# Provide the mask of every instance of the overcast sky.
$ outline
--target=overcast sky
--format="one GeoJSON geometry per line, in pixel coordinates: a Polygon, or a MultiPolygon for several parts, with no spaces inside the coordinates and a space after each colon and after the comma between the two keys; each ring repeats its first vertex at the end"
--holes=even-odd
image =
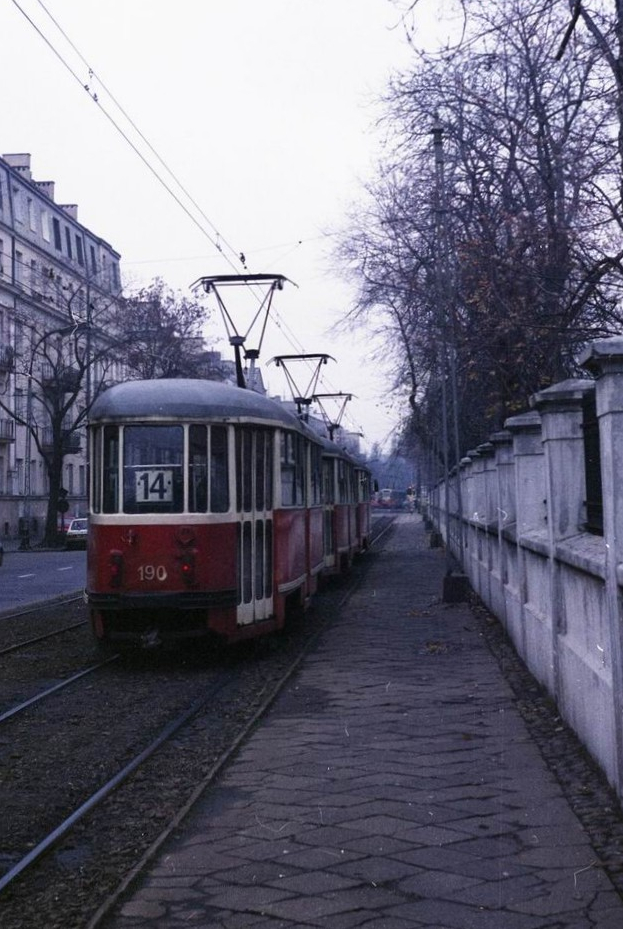
{"type": "MultiPolygon", "coordinates": [[[[331,231],[342,225],[345,208],[354,200],[379,155],[375,100],[385,87],[392,68],[405,66],[411,58],[395,5],[384,0],[134,0],[17,0],[73,73],[73,76],[12,0],[0,4],[3,88],[0,153],[31,152],[34,179],[56,181],[56,202],[79,204],[79,220],[120,252],[125,283],[145,283],[157,276],[185,292],[199,276],[244,270],[235,257],[243,251],[249,271],[284,274],[297,284],[275,296],[276,321],[267,328],[260,363],[279,353],[329,352],[338,362],[326,366],[321,392],[354,392],[345,426],[364,430],[366,444],[387,439],[398,416],[386,409],[384,372],[366,359],[367,337],[336,339],[327,329],[347,309],[353,293],[330,269],[331,231]],[[117,109],[115,102],[123,108],[201,209],[201,216],[117,109]],[[191,219],[116,130],[113,120],[125,131],[198,221],[191,219]],[[46,8],[76,47],[72,48],[47,15],[46,8]]],[[[215,314],[208,336],[229,357],[221,320],[215,314]]],[[[273,365],[267,372],[271,392],[288,395],[282,374],[273,365]]],[[[306,387],[309,374],[298,368],[293,371],[306,387]]]]}

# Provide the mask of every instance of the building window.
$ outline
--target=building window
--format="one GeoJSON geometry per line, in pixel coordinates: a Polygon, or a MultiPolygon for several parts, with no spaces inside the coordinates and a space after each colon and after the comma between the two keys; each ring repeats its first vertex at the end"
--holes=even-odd
{"type": "Polygon", "coordinates": [[[4,273],[4,243],[2,239],[0,239],[0,278],[4,273]]]}
{"type": "Polygon", "coordinates": [[[76,254],[79,265],[84,265],[84,256],[83,249],[82,240],[78,234],[76,234],[75,237],[76,254]]]}
{"type": "Polygon", "coordinates": [[[120,289],[120,284],[119,267],[117,263],[113,262],[111,266],[112,287],[115,292],[120,289]]]}
{"type": "Polygon", "coordinates": [[[90,246],[91,270],[92,274],[96,275],[97,271],[97,265],[96,260],[95,249],[93,245],[90,246]]]}
{"type": "Polygon", "coordinates": [[[23,253],[19,251],[16,251],[15,256],[15,269],[14,280],[16,284],[21,283],[23,279],[23,253]]]}
{"type": "Polygon", "coordinates": [[[41,215],[41,219],[42,237],[46,242],[50,242],[50,233],[49,218],[49,214],[47,210],[42,210],[41,215]]]}
{"type": "Polygon", "coordinates": [[[57,251],[61,251],[62,249],[61,234],[60,223],[58,219],[54,217],[53,222],[54,245],[57,251]]]}
{"type": "Polygon", "coordinates": [[[33,292],[37,290],[38,286],[37,273],[37,264],[35,260],[31,258],[30,263],[30,285],[33,292]]]}
{"type": "Polygon", "coordinates": [[[15,220],[19,222],[23,222],[23,215],[22,210],[23,206],[19,188],[15,187],[13,189],[13,196],[14,214],[15,220]]]}
{"type": "Polygon", "coordinates": [[[87,491],[86,484],[86,468],[83,464],[78,466],[79,482],[79,494],[82,496],[86,495],[87,491]]]}
{"type": "Polygon", "coordinates": [[[67,227],[65,227],[66,245],[67,251],[67,255],[71,260],[73,257],[72,246],[70,229],[67,227]]]}
{"type": "Polygon", "coordinates": [[[37,231],[36,215],[36,211],[35,204],[32,198],[29,197],[27,201],[29,222],[30,229],[33,231],[37,231]]]}
{"type": "Polygon", "coordinates": [[[68,464],[66,473],[67,487],[68,493],[73,496],[74,493],[74,468],[73,464],[68,464]]]}

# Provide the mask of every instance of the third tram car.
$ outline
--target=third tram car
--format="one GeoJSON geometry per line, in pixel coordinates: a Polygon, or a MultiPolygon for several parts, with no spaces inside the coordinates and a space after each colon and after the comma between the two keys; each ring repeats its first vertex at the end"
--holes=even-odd
{"type": "Polygon", "coordinates": [[[316,589],[321,575],[338,572],[349,565],[354,553],[366,547],[369,536],[369,477],[367,469],[331,442],[321,438],[280,403],[249,390],[208,380],[167,379],[124,382],[107,390],[93,403],[89,429],[91,476],[86,592],[94,634],[99,641],[154,645],[163,640],[215,635],[232,642],[282,628],[288,601],[304,604],[316,589]]]}

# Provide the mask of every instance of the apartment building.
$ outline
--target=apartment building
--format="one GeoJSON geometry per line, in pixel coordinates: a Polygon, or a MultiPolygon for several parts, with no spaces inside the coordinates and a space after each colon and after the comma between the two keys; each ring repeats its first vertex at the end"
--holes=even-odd
{"type": "MultiPolygon", "coordinates": [[[[36,423],[38,440],[45,452],[47,427],[44,409],[33,390],[33,384],[45,385],[45,340],[53,333],[58,358],[63,348],[63,340],[72,338],[78,327],[89,328],[89,347],[98,336],[92,318],[113,306],[121,290],[119,255],[109,244],[79,223],[77,205],[55,203],[54,182],[33,180],[30,154],[6,154],[0,157],[0,537],[16,537],[26,518],[31,534],[41,535],[50,490],[44,459],[25,424],[36,423]]],[[[69,515],[86,511],[87,479],[85,433],[69,433],[63,464],[62,483],[68,494],[69,515]]],[[[88,377],[86,390],[99,379],[97,370],[88,377]]],[[[83,392],[76,402],[86,403],[83,392]]]]}

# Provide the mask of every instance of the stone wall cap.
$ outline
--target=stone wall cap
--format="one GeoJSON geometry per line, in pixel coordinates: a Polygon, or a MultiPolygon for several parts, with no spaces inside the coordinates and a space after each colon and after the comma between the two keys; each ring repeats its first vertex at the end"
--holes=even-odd
{"type": "Polygon", "coordinates": [[[505,421],[504,425],[506,429],[512,432],[525,431],[536,431],[541,429],[541,419],[540,414],[536,411],[530,411],[523,414],[511,417],[505,421]]]}
{"type": "Polygon", "coordinates": [[[623,369],[623,336],[615,336],[607,339],[597,340],[589,345],[580,356],[578,363],[592,373],[601,374],[605,364],[611,367],[623,369]]]}
{"type": "Polygon", "coordinates": [[[530,406],[538,410],[549,405],[566,404],[570,402],[581,404],[583,398],[595,388],[594,380],[586,378],[570,378],[542,390],[534,394],[530,399],[530,406]]]}

